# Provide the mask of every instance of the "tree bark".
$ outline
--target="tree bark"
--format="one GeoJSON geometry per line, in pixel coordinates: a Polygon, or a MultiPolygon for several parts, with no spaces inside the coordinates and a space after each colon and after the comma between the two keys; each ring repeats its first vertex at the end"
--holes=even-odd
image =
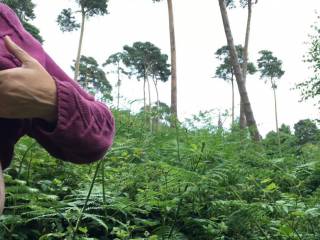
{"type": "Polygon", "coordinates": [[[243,76],[241,68],[234,43],[230,25],[226,8],[225,1],[223,0],[219,0],[219,4],[222,18],[225,32],[227,40],[230,53],[231,60],[235,75],[237,83],[240,96],[243,102],[245,115],[252,139],[256,141],[260,141],[261,139],[257,126],[251,106],[246,87],[243,81],[243,76]]]}
{"type": "MultiPolygon", "coordinates": [[[[248,12],[246,29],[245,42],[243,52],[243,64],[242,68],[243,78],[244,85],[246,85],[247,68],[248,62],[248,50],[249,44],[250,30],[252,14],[252,0],[248,0],[248,12]]],[[[242,100],[240,100],[240,128],[243,129],[245,128],[247,124],[244,112],[244,108],[242,100]]]]}
{"type": "Polygon", "coordinates": [[[152,132],[152,118],[151,114],[152,116],[151,111],[152,111],[151,102],[151,94],[150,83],[149,79],[147,79],[148,95],[148,103],[149,101],[148,108],[148,116],[149,122],[150,132],[152,132]]]}
{"type": "Polygon", "coordinates": [[[233,73],[232,75],[231,81],[232,89],[232,126],[234,125],[235,115],[235,108],[234,104],[235,106],[234,101],[235,103],[234,94],[234,84],[233,73]]]}
{"type": "Polygon", "coordinates": [[[82,18],[81,27],[79,43],[77,55],[75,65],[75,71],[74,80],[77,81],[79,76],[80,66],[80,61],[82,45],[84,32],[85,22],[85,12],[82,6],[81,10],[82,18]]]}
{"type": "Polygon", "coordinates": [[[274,102],[275,116],[276,128],[278,140],[279,150],[280,152],[280,135],[278,123],[278,119],[277,106],[276,89],[275,85],[272,79],[271,80],[272,86],[274,98],[274,102]]]}
{"type": "MultiPolygon", "coordinates": [[[[171,112],[175,121],[174,119],[174,123],[177,119],[177,75],[176,54],[176,46],[175,39],[174,20],[173,9],[172,0],[167,0],[168,9],[169,21],[170,38],[171,56],[171,112]]],[[[174,126],[176,124],[170,124],[174,126]]]]}
{"type": "Polygon", "coordinates": [[[146,78],[144,78],[143,87],[143,94],[144,108],[144,113],[146,117],[147,108],[146,110],[146,78]]]}
{"type": "Polygon", "coordinates": [[[156,92],[157,104],[156,109],[156,113],[155,122],[154,120],[155,126],[157,132],[159,128],[159,114],[160,104],[159,97],[159,93],[157,85],[157,81],[153,76],[153,81],[155,88],[156,92]]]}
{"type": "Polygon", "coordinates": [[[247,124],[247,123],[244,111],[244,104],[240,96],[240,129],[242,129],[246,128],[247,124]]]}
{"type": "Polygon", "coordinates": [[[154,78],[153,77],[153,82],[155,87],[157,102],[157,114],[159,112],[160,106],[159,93],[157,84],[158,84],[156,79],[154,78]]]}

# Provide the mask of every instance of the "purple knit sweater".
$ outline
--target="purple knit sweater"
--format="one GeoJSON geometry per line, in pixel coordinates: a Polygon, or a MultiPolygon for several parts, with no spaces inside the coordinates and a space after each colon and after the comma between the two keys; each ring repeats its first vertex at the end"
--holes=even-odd
{"type": "MultiPolygon", "coordinates": [[[[0,70],[18,67],[22,64],[10,53],[9,53],[4,44],[3,37],[7,35],[15,42],[32,56],[37,59],[54,78],[57,88],[57,99],[58,119],[55,125],[50,124],[41,119],[4,119],[0,118],[0,160],[3,168],[7,168],[12,160],[15,144],[22,136],[27,135],[35,139],[53,156],[57,158],[75,163],[89,163],[100,159],[110,147],[112,143],[115,129],[113,116],[110,110],[103,104],[95,100],[92,96],[87,93],[58,66],[44,51],[40,43],[24,30],[17,16],[10,8],[5,5],[0,3],[0,70]]],[[[63,47],[57,50],[58,51],[63,51],[63,47]]]]}

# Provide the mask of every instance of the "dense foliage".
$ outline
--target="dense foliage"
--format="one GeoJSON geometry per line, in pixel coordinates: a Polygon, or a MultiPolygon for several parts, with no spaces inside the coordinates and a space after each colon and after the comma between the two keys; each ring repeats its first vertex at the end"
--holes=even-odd
{"type": "Polygon", "coordinates": [[[203,113],[189,121],[188,128],[180,126],[175,130],[163,124],[152,135],[146,126],[143,116],[131,114],[125,111],[114,111],[117,122],[117,136],[113,148],[101,162],[87,166],[78,166],[60,161],[52,158],[29,138],[24,138],[17,146],[17,153],[13,164],[5,173],[7,188],[7,206],[1,220],[0,239],[182,239],[320,239],[320,165],[318,160],[320,156],[319,140],[309,135],[318,135],[319,130],[306,121],[297,125],[306,127],[310,133],[301,141],[301,130],[298,136],[292,134],[289,127],[285,126],[280,127],[282,152],[280,157],[275,133],[270,132],[260,145],[253,142],[249,139],[239,140],[240,132],[235,128],[232,132],[213,126],[211,117],[203,113]],[[203,128],[195,128],[200,122],[205,124],[203,128]]]}
{"type": "MultiPolygon", "coordinates": [[[[102,69],[99,64],[93,57],[89,57],[85,56],[82,55],[80,59],[79,73],[79,77],[78,81],[81,86],[85,89],[92,95],[96,97],[97,99],[105,101],[111,100],[113,99],[111,95],[112,89],[112,87],[107,79],[105,72],[102,69]]],[[[74,70],[74,66],[71,66],[72,70],[74,70]]]]}

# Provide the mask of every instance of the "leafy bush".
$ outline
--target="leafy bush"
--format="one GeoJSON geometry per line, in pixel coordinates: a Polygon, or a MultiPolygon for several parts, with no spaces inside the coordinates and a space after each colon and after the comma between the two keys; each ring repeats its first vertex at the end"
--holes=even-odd
{"type": "MultiPolygon", "coordinates": [[[[165,239],[277,239],[320,239],[320,233],[320,165],[318,160],[320,156],[320,147],[318,142],[299,145],[291,131],[282,131],[280,153],[274,135],[269,133],[261,145],[240,137],[245,135],[235,128],[230,131],[215,127],[209,121],[200,128],[188,128],[183,126],[173,129],[164,124],[150,133],[150,128],[145,127],[144,118],[126,111],[115,111],[118,131],[113,149],[100,162],[85,166],[79,166],[57,160],[51,157],[31,139],[25,138],[18,143],[14,161],[10,168],[5,171],[5,178],[7,190],[5,211],[0,220],[0,239],[7,239],[136,239],[148,239],[152,240],[165,239]]],[[[211,119],[202,114],[199,119],[211,119]]]]}

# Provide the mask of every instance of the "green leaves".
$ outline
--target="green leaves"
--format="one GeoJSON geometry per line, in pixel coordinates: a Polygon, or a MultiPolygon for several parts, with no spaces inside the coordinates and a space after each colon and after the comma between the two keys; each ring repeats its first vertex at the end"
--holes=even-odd
{"type": "Polygon", "coordinates": [[[274,81],[276,79],[280,79],[283,75],[285,73],[282,69],[282,61],[275,57],[271,51],[267,50],[263,50],[259,52],[260,56],[261,57],[257,60],[258,64],[258,68],[260,72],[260,78],[263,79],[265,78],[270,80],[272,84],[272,88],[276,88],[276,85],[274,81]]]}
{"type": "Polygon", "coordinates": [[[267,185],[263,191],[268,192],[273,192],[278,189],[278,186],[274,183],[269,183],[271,184],[267,185]]]}
{"type": "MultiPolygon", "coordinates": [[[[112,90],[112,87],[107,78],[104,71],[101,69],[98,63],[95,59],[91,57],[81,56],[80,61],[80,68],[79,66],[80,73],[78,82],[93,95],[105,101],[107,100],[111,100],[113,99],[111,94],[112,90]]],[[[73,66],[72,69],[74,69],[73,66]]]]}
{"type": "Polygon", "coordinates": [[[308,143],[313,143],[317,142],[320,138],[320,134],[319,130],[317,126],[312,120],[308,119],[303,119],[305,120],[301,120],[294,125],[295,135],[297,139],[298,144],[301,145],[308,143]]]}
{"type": "Polygon", "coordinates": [[[24,1],[18,0],[1,0],[0,2],[2,2],[6,4],[14,10],[22,21],[27,21],[35,19],[35,16],[34,12],[35,4],[31,1],[33,0],[22,0],[24,1]]]}
{"type": "MultiPolygon", "coordinates": [[[[108,14],[107,7],[108,9],[108,0],[76,0],[76,1],[80,7],[80,11],[84,18],[85,17],[92,17],[98,15],[104,15],[108,14]]],[[[69,32],[74,31],[79,29],[81,25],[77,22],[74,15],[77,11],[74,11],[70,8],[67,9],[63,9],[57,18],[57,22],[62,32],[69,32]]]]}
{"type": "Polygon", "coordinates": [[[57,22],[62,32],[70,32],[76,30],[77,30],[80,28],[80,24],[76,22],[74,15],[73,17],[72,9],[70,8],[66,9],[63,9],[61,13],[58,15],[57,22]]]}
{"type": "MultiPolygon", "coordinates": [[[[102,16],[108,14],[107,7],[108,9],[108,0],[76,0],[80,8],[80,11],[83,16],[88,17],[92,17],[97,15],[101,15],[102,16]]],[[[57,22],[60,27],[61,31],[65,32],[65,31],[69,32],[72,31],[77,30],[80,28],[80,24],[76,22],[74,15],[75,11],[74,11],[70,8],[66,9],[63,9],[61,13],[58,15],[57,22]]]]}
{"type": "Polygon", "coordinates": [[[248,6],[248,2],[251,1],[251,4],[257,4],[258,0],[238,0],[240,1],[234,0],[225,0],[225,3],[228,8],[236,8],[238,4],[241,8],[246,8],[248,6]]]}
{"type": "Polygon", "coordinates": [[[15,11],[17,15],[20,19],[25,29],[34,37],[41,43],[43,43],[43,38],[41,37],[39,29],[35,26],[30,23],[29,21],[34,20],[36,17],[34,13],[35,4],[30,0],[23,0],[25,1],[17,0],[0,0],[0,2],[2,2],[6,4],[15,11]]]}
{"type": "Polygon", "coordinates": [[[40,34],[40,30],[35,26],[29,23],[29,22],[24,21],[22,22],[25,29],[34,37],[41,43],[45,42],[44,41],[41,35],[40,34]]]}
{"type": "MultiPolygon", "coordinates": [[[[76,165],[58,161],[50,157],[28,138],[24,138],[17,146],[16,160],[5,176],[7,188],[7,199],[5,214],[0,219],[0,238],[5,239],[49,239],[91,239],[149,239],[223,239],[227,237],[234,239],[300,239],[317,239],[320,235],[320,208],[319,204],[320,192],[320,166],[318,162],[320,150],[316,143],[305,145],[298,153],[291,149],[280,158],[276,155],[269,155],[269,151],[272,147],[271,143],[265,146],[266,150],[248,140],[239,141],[239,132],[235,129],[231,132],[207,126],[212,120],[206,122],[203,127],[189,129],[179,126],[180,161],[176,157],[176,130],[163,126],[160,131],[152,134],[144,127],[144,121],[137,115],[115,110],[116,124],[119,129],[113,148],[104,159],[104,168],[98,169],[94,184],[90,185],[93,181],[94,165],[76,165]],[[76,232],[75,226],[82,211],[82,216],[76,232]],[[22,158],[21,174],[17,174],[22,158]],[[94,187],[89,197],[90,186],[94,187]]],[[[282,126],[282,132],[294,138],[288,126],[282,126]]],[[[201,113],[201,118],[208,118],[208,113],[201,113]]]]}
{"type": "Polygon", "coordinates": [[[126,45],[122,48],[124,49],[123,56],[123,61],[126,66],[130,69],[129,75],[135,75],[139,79],[145,79],[149,77],[154,77],[161,81],[166,82],[170,74],[169,64],[167,62],[169,57],[165,54],[162,54],[160,49],[153,44],[149,42],[136,42],[131,46],[126,45]]]}
{"type": "MultiPolygon", "coordinates": [[[[234,77],[234,73],[232,65],[231,60],[230,54],[228,46],[223,46],[217,50],[215,54],[217,59],[221,61],[222,63],[218,66],[216,70],[215,77],[220,78],[226,81],[233,81],[234,77]]],[[[236,49],[238,56],[238,60],[241,66],[242,64],[243,66],[243,47],[240,45],[236,45],[236,49]]],[[[247,74],[248,73],[252,75],[257,71],[255,66],[252,62],[248,62],[247,70],[247,74]]]]}
{"type": "Polygon", "coordinates": [[[107,7],[108,9],[108,0],[76,0],[76,1],[84,12],[87,17],[91,17],[97,15],[104,15],[108,14],[107,7]]]}

